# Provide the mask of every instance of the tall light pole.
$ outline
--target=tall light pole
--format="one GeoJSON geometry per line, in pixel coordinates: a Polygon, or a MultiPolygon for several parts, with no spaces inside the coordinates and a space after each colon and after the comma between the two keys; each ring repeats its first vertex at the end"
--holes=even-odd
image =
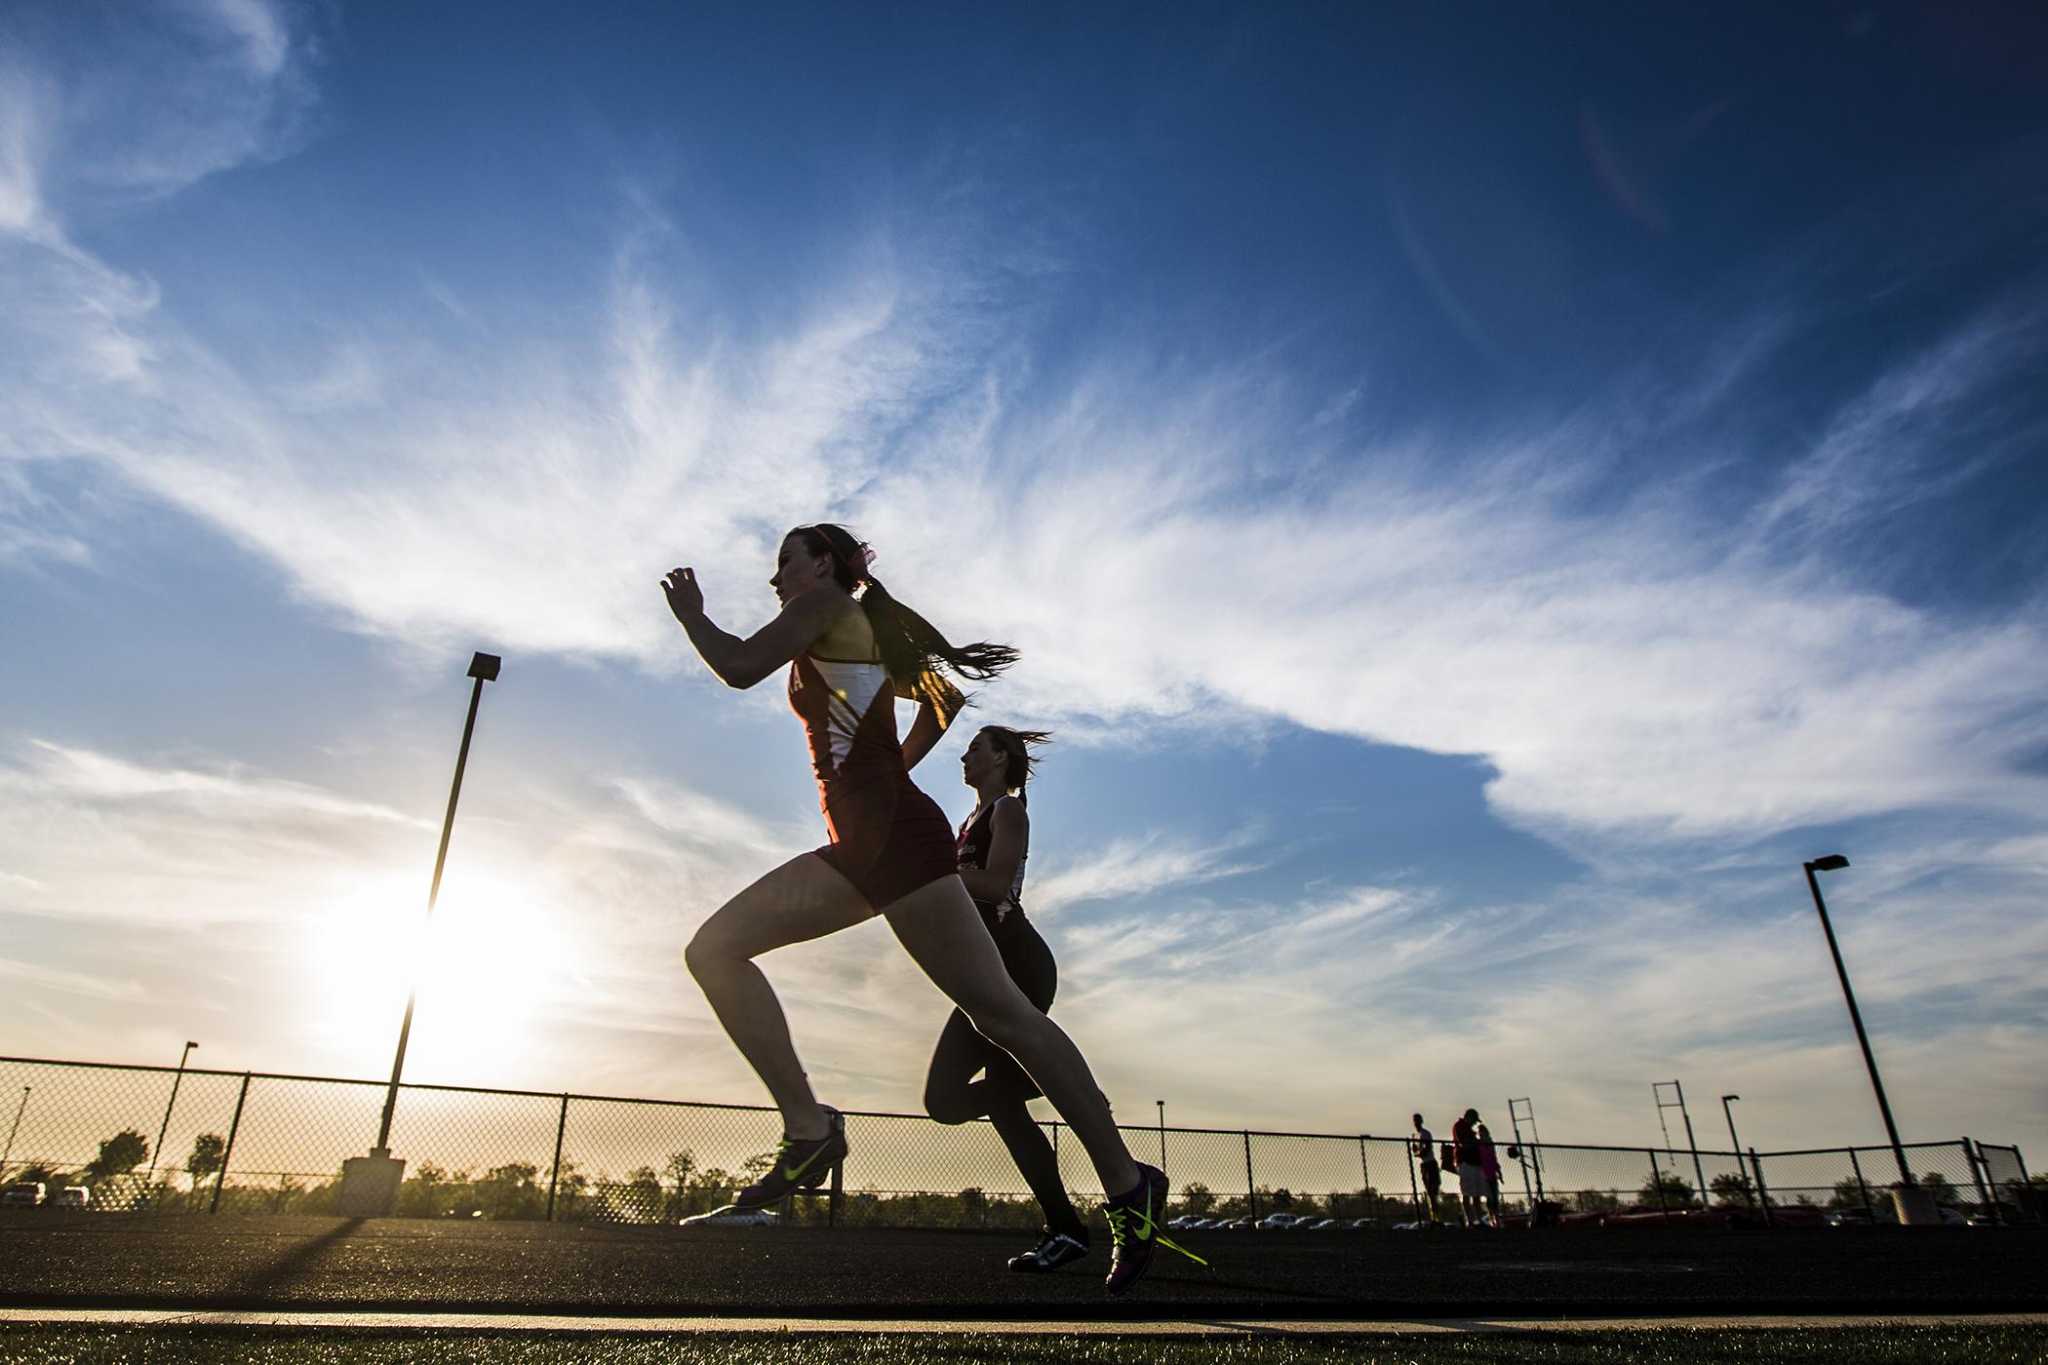
{"type": "Polygon", "coordinates": [[[151,1152],[150,1166],[145,1188],[153,1184],[153,1176],[161,1154],[162,1146],[190,1051],[195,1049],[200,1045],[193,1041],[185,1041],[157,1141],[151,1152]]]}
{"type": "MultiPolygon", "coordinates": [[[[1744,1173],[1742,1151],[1733,1121],[1731,1103],[1742,1098],[1737,1094],[1724,1094],[1721,1099],[1731,1139],[1731,1146],[1735,1154],[1738,1175],[1742,1177],[1743,1183],[1748,1186],[1750,1180],[1744,1173]]],[[[1755,1193],[1753,1189],[1750,1194],[1750,1203],[1755,1204],[1755,1193]]]]}
{"type": "Polygon", "coordinates": [[[1160,1160],[1163,1168],[1166,1163],[1165,1122],[1164,1112],[1165,1108],[1165,1100],[1154,1100],[1158,1110],[1158,1132],[1160,1152],[1160,1160]]]}
{"type": "MultiPolygon", "coordinates": [[[[459,749],[431,884],[427,914],[430,919],[438,898],[456,810],[484,683],[498,679],[501,663],[500,656],[476,652],[466,675],[475,680],[459,749]]],[[[417,979],[410,989],[399,1036],[389,1085],[381,1116],[379,1134],[373,1151],[388,1154],[389,1136],[416,1003],[417,979]]]]}
{"type": "Polygon", "coordinates": [[[1845,869],[1850,865],[1846,857],[1836,854],[1804,862],[1803,867],[1845,997],[1853,1026],[1863,1055],[1898,1166],[1902,1183],[1909,1188],[1914,1183],[1882,1084],[1877,1067],[1816,877],[1817,872],[1845,869]]]}
{"type": "Polygon", "coordinates": [[[0,1173],[4,1173],[11,1156],[11,1151],[31,1089],[31,1086],[23,1085],[22,1094],[4,1150],[4,1154],[0,1154],[0,1173]]]}

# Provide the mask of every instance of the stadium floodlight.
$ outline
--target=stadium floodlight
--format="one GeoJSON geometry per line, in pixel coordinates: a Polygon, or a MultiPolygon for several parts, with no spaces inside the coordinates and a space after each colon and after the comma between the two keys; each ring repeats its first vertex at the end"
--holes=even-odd
{"type": "Polygon", "coordinates": [[[1873,1053],[1815,874],[1822,871],[1842,870],[1850,866],[1848,858],[1838,854],[1831,854],[1803,863],[1805,874],[1844,995],[1852,1022],[1895,1156],[1903,1185],[1910,1188],[1914,1183],[1880,1077],[1873,1053]]]}

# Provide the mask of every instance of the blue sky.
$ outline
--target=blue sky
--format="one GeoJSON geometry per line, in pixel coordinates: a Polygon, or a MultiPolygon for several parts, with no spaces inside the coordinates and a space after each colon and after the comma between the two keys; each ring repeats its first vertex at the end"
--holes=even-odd
{"type": "MultiPolygon", "coordinates": [[[[2048,925],[2044,354],[2048,354],[2048,31],[2037,16],[1888,5],[1573,14],[1502,5],[1377,17],[1345,7],[805,8],[503,5],[474,9],[189,0],[152,6],[14,5],[0,33],[0,1051],[163,1062],[190,1036],[217,1065],[378,1075],[404,988],[380,942],[418,923],[473,648],[506,656],[482,718],[408,1073],[417,1079],[735,1100],[758,1093],[679,964],[681,943],[723,896],[820,836],[800,738],[773,685],[735,697],[696,665],[653,585],[689,561],[729,628],[766,619],[770,551],[788,525],[829,517],[860,528],[892,588],[955,634],[1015,642],[1025,663],[981,695],[979,717],[1060,732],[1036,792],[1030,907],[1060,955],[1064,1018],[1127,1116],[1352,1132],[1529,1094],[1553,1139],[1654,1140],[1653,1080],[1743,1095],[1745,1140],[1800,1146],[1880,1135],[1798,864],[1840,850],[1832,904],[1907,1136],[2048,1137],[2048,925]]],[[[913,1108],[944,1005],[874,925],[770,960],[821,1091],[849,1105],[913,1108]]],[[[957,737],[925,782],[957,818],[972,802],[950,776],[957,737]]]]}

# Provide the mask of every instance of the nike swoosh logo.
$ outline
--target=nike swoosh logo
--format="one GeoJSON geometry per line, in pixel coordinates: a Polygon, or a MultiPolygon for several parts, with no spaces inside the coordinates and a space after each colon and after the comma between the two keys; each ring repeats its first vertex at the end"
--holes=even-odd
{"type": "Polygon", "coordinates": [[[783,1179],[788,1180],[796,1180],[815,1163],[818,1158],[824,1154],[824,1148],[814,1153],[802,1163],[794,1167],[784,1166],[782,1171],[783,1179]]]}

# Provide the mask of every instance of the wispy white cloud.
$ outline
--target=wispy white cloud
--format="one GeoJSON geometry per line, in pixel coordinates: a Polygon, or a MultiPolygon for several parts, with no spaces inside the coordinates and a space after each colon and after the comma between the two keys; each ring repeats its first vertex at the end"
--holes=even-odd
{"type": "Polygon", "coordinates": [[[1101,848],[1059,864],[1033,879],[1030,900],[1034,913],[1051,914],[1078,903],[1143,896],[1164,889],[1198,885],[1257,870],[1262,864],[1243,855],[1255,840],[1244,833],[1218,841],[1200,842],[1168,837],[1155,832],[1120,837],[1101,848]]]}
{"type": "Polygon", "coordinates": [[[53,968],[39,964],[0,958],[0,977],[14,981],[18,987],[32,987],[64,994],[81,995],[100,999],[133,1002],[144,1000],[147,993],[139,982],[53,968]]]}

